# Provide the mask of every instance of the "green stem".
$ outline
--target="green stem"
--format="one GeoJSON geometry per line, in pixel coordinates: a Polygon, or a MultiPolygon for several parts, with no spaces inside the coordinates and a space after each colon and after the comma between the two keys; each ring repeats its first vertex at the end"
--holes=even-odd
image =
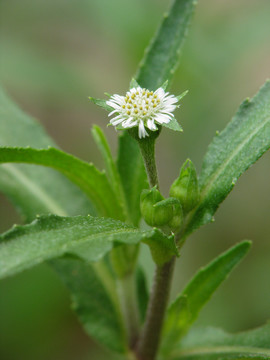
{"type": "MultiPolygon", "coordinates": [[[[134,347],[134,352],[136,355],[138,360],[154,360],[158,350],[165,313],[169,296],[175,260],[175,256],[171,260],[161,265],[157,265],[154,279],[151,294],[148,305],[146,319],[138,340],[134,347]]],[[[155,141],[161,131],[161,127],[157,132],[151,132],[147,138],[137,139],[144,162],[150,187],[155,187],[159,188],[159,184],[155,159],[155,141]]]]}
{"type": "Polygon", "coordinates": [[[139,339],[135,347],[135,351],[138,360],[154,360],[158,350],[164,317],[168,301],[170,290],[175,258],[172,258],[170,261],[160,266],[156,266],[156,270],[153,285],[148,307],[146,316],[146,320],[139,339]]]}
{"type": "Polygon", "coordinates": [[[150,138],[141,139],[139,140],[139,144],[140,148],[147,174],[149,183],[151,188],[155,186],[159,189],[159,184],[156,165],[155,158],[155,141],[156,139],[152,137],[153,138],[148,137],[150,138]]]}
{"type": "Polygon", "coordinates": [[[133,348],[137,340],[139,332],[139,319],[137,297],[136,286],[134,277],[134,273],[132,272],[117,280],[117,285],[120,303],[121,305],[124,323],[127,335],[128,335],[129,347],[133,348]]]}

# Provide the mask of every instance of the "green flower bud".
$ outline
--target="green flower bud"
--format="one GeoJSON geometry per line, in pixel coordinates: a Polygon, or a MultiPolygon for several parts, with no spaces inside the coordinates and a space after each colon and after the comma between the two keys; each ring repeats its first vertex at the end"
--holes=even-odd
{"type": "Polygon", "coordinates": [[[173,209],[173,216],[168,225],[174,231],[179,230],[183,223],[184,215],[183,217],[183,212],[181,204],[179,200],[175,198],[169,198],[178,201],[178,203],[175,203],[173,209]]]}
{"type": "Polygon", "coordinates": [[[173,209],[171,205],[163,204],[158,204],[164,200],[164,199],[158,190],[155,187],[150,190],[143,190],[141,195],[141,199],[140,206],[142,215],[146,223],[151,226],[161,226],[165,225],[172,219],[173,215],[173,209]]]}
{"type": "Polygon", "coordinates": [[[141,212],[143,217],[148,225],[161,227],[162,226],[168,225],[170,229],[175,230],[179,228],[182,224],[183,219],[183,215],[181,205],[179,200],[175,198],[169,197],[171,198],[164,199],[160,193],[156,188],[149,190],[143,190],[141,197],[141,212]]]}
{"type": "Polygon", "coordinates": [[[197,177],[195,168],[191,160],[187,159],[181,168],[179,177],[175,180],[171,187],[170,192],[170,196],[174,197],[180,200],[184,214],[186,214],[194,208],[197,204],[199,200],[199,191],[197,177]]]}
{"type": "Polygon", "coordinates": [[[163,200],[155,204],[154,207],[156,209],[160,207],[166,208],[167,209],[171,208],[171,210],[170,214],[172,214],[172,215],[169,221],[169,222],[165,224],[168,225],[170,229],[174,231],[180,228],[183,222],[183,213],[180,201],[178,199],[171,197],[168,198],[163,200]]]}

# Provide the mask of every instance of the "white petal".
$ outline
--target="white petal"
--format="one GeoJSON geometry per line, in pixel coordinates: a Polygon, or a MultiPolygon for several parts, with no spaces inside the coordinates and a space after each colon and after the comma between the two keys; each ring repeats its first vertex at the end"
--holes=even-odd
{"type": "Polygon", "coordinates": [[[155,131],[153,130],[157,130],[157,128],[155,124],[154,123],[154,119],[151,120],[150,118],[147,122],[147,126],[150,130],[155,131]]]}
{"type": "Polygon", "coordinates": [[[120,116],[116,117],[110,120],[110,123],[114,126],[115,126],[122,122],[123,120],[124,119],[120,116]]]}
{"type": "Polygon", "coordinates": [[[114,126],[116,126],[122,122],[122,119],[118,119],[118,120],[110,123],[114,126]]]}
{"type": "Polygon", "coordinates": [[[176,108],[176,106],[174,105],[170,105],[168,106],[164,106],[164,107],[160,109],[160,111],[171,112],[175,110],[176,108]]]}
{"type": "Polygon", "coordinates": [[[165,94],[165,93],[163,88],[159,88],[153,93],[162,98],[165,94]]]}
{"type": "Polygon", "coordinates": [[[168,100],[168,99],[176,101],[178,101],[177,97],[176,97],[173,95],[169,95],[165,97],[164,101],[168,100]]]}
{"type": "Polygon", "coordinates": [[[145,129],[143,121],[140,121],[138,130],[139,136],[139,138],[143,138],[141,137],[145,138],[143,137],[148,136],[148,134],[145,129]]]}
{"type": "Polygon", "coordinates": [[[125,120],[122,124],[122,125],[124,128],[133,127],[138,125],[136,119],[135,122],[131,116],[129,119],[125,120]]]}
{"type": "Polygon", "coordinates": [[[118,104],[117,104],[114,102],[110,100],[105,102],[107,103],[106,104],[114,108],[115,109],[121,109],[121,106],[118,104]]]}
{"type": "Polygon", "coordinates": [[[164,123],[168,123],[170,122],[170,118],[168,118],[161,114],[157,114],[154,119],[156,119],[154,120],[160,124],[164,123]]]}
{"type": "Polygon", "coordinates": [[[163,110],[159,112],[159,114],[164,115],[166,115],[170,117],[174,117],[175,116],[171,113],[164,110],[163,110]]]}
{"type": "Polygon", "coordinates": [[[176,100],[174,99],[167,99],[169,100],[165,99],[163,101],[164,106],[166,106],[174,104],[178,102],[177,98],[176,100]]]}
{"type": "Polygon", "coordinates": [[[116,112],[118,112],[117,108],[116,110],[114,110],[107,115],[110,116],[116,112]]]}
{"type": "Polygon", "coordinates": [[[111,98],[111,99],[115,99],[114,100],[122,102],[126,100],[125,99],[124,96],[121,96],[117,94],[114,94],[111,98]]]}

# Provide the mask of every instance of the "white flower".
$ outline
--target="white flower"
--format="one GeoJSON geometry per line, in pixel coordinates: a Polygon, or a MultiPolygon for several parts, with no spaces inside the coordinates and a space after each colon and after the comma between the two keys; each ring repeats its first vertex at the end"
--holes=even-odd
{"type": "Polygon", "coordinates": [[[178,99],[173,95],[169,95],[169,93],[165,92],[163,88],[159,88],[154,92],[140,87],[136,87],[128,91],[125,96],[115,94],[105,103],[114,109],[109,115],[110,116],[115,115],[109,122],[114,126],[122,128],[130,128],[138,126],[138,132],[139,138],[143,138],[148,135],[146,128],[152,131],[158,130],[157,124],[161,125],[165,123],[169,123],[174,117],[172,113],[177,106],[178,99]]]}

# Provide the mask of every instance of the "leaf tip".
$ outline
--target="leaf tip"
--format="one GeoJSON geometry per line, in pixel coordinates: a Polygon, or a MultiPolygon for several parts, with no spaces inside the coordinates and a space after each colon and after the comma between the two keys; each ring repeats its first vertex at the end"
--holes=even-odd
{"type": "Polygon", "coordinates": [[[252,244],[252,241],[250,240],[244,240],[239,243],[237,244],[236,245],[233,249],[239,249],[237,250],[241,249],[243,257],[250,249],[252,244]]]}

